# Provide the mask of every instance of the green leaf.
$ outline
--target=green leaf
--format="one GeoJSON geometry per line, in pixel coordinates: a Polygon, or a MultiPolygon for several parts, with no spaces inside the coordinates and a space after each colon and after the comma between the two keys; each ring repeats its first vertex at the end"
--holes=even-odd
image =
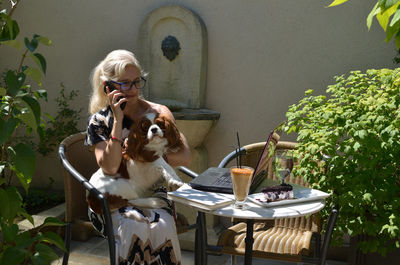
{"type": "Polygon", "coordinates": [[[395,43],[398,50],[400,47],[400,31],[395,37],[395,43]]]}
{"type": "Polygon", "coordinates": [[[39,253],[37,253],[31,257],[32,264],[35,265],[48,265],[49,263],[49,262],[45,260],[42,256],[39,255],[39,253]]]}
{"type": "Polygon", "coordinates": [[[9,247],[1,254],[3,254],[1,259],[2,265],[20,265],[25,259],[27,252],[26,250],[16,247],[9,247]]]}
{"type": "Polygon", "coordinates": [[[380,10],[379,3],[377,2],[367,17],[367,26],[369,31],[372,24],[373,18],[376,14],[380,12],[380,10]]]}
{"type": "Polygon", "coordinates": [[[30,110],[33,114],[35,118],[36,123],[36,127],[31,127],[36,130],[37,127],[40,122],[40,116],[41,112],[40,103],[34,97],[30,96],[25,96],[21,99],[26,103],[30,110]]]}
{"type": "Polygon", "coordinates": [[[44,238],[42,239],[44,242],[52,244],[56,246],[60,249],[64,251],[67,251],[64,245],[64,243],[61,237],[57,234],[53,232],[47,232],[44,234],[44,238]]]}
{"type": "Polygon", "coordinates": [[[5,242],[10,243],[17,237],[19,229],[18,225],[15,224],[7,225],[3,223],[2,222],[1,228],[2,234],[4,238],[5,242]]]}
{"type": "Polygon", "coordinates": [[[393,26],[388,26],[386,33],[386,37],[385,41],[389,43],[394,35],[395,34],[399,33],[400,25],[400,20],[397,24],[396,22],[393,26]]]}
{"type": "Polygon", "coordinates": [[[36,63],[40,68],[45,75],[46,72],[46,61],[44,57],[40,54],[39,53],[35,53],[31,55],[31,57],[36,63]]]}
{"type": "Polygon", "coordinates": [[[379,23],[384,30],[385,31],[386,31],[389,21],[390,17],[396,12],[398,5],[399,7],[400,2],[399,2],[394,5],[380,13],[376,14],[376,17],[379,23]]]}
{"type": "Polygon", "coordinates": [[[15,187],[10,186],[6,189],[4,189],[0,188],[0,201],[3,203],[0,203],[0,220],[7,222],[9,224],[13,224],[15,218],[19,212],[21,208],[22,202],[22,198],[19,193],[15,187]]]}
{"type": "Polygon", "coordinates": [[[7,15],[8,14],[0,13],[1,20],[2,20],[6,23],[2,25],[2,31],[0,31],[0,42],[11,40],[14,40],[17,36],[19,33],[19,27],[16,21],[11,19],[12,18],[7,15]]]}
{"type": "Polygon", "coordinates": [[[24,179],[26,182],[26,184],[29,184],[32,177],[35,171],[36,162],[36,158],[35,153],[31,148],[31,147],[25,144],[21,143],[19,143],[13,148],[15,152],[14,161],[13,159],[14,165],[16,170],[23,175],[24,179]]]}
{"type": "Polygon", "coordinates": [[[17,119],[11,118],[6,121],[5,121],[1,119],[0,122],[0,145],[1,145],[10,139],[10,138],[17,126],[19,122],[17,119]]]}
{"type": "Polygon", "coordinates": [[[19,114],[15,117],[17,118],[24,124],[31,128],[35,130],[37,130],[38,126],[37,122],[36,124],[36,119],[33,113],[34,112],[28,111],[26,110],[28,109],[24,109],[23,111],[24,112],[19,114]]]}
{"type": "Polygon", "coordinates": [[[7,45],[16,49],[20,51],[22,51],[22,43],[20,41],[16,40],[11,40],[7,41],[4,41],[3,44],[7,45]]]}
{"type": "Polygon", "coordinates": [[[18,234],[14,239],[15,246],[17,246],[23,248],[28,248],[32,246],[37,240],[37,239],[32,237],[29,231],[25,231],[23,232],[18,234]]]}
{"type": "Polygon", "coordinates": [[[305,91],[305,95],[308,96],[312,95],[314,91],[313,89],[309,89],[305,91]]]}
{"type": "Polygon", "coordinates": [[[385,2],[385,6],[383,7],[388,8],[396,4],[399,0],[386,0],[385,2]]]}
{"type": "Polygon", "coordinates": [[[42,86],[42,75],[40,71],[38,69],[30,67],[27,67],[24,71],[24,73],[28,76],[29,76],[40,86],[42,86]]]}
{"type": "Polygon", "coordinates": [[[25,45],[30,52],[34,52],[36,49],[38,45],[38,41],[34,36],[30,42],[29,39],[25,37],[24,40],[25,45]]]}
{"type": "Polygon", "coordinates": [[[363,200],[369,202],[371,202],[373,197],[371,193],[365,193],[363,196],[363,200]]]}
{"type": "Polygon", "coordinates": [[[0,87],[0,96],[5,96],[7,91],[6,90],[4,87],[0,87]]]}
{"type": "Polygon", "coordinates": [[[43,223],[42,225],[43,227],[50,226],[64,226],[65,224],[65,223],[54,217],[47,217],[43,223]]]}
{"type": "Polygon", "coordinates": [[[8,92],[11,96],[15,96],[18,92],[24,83],[26,77],[24,73],[19,73],[17,75],[14,71],[10,70],[6,73],[5,81],[7,86],[7,90],[8,92]]]}
{"type": "Polygon", "coordinates": [[[397,10],[396,11],[390,23],[390,26],[392,26],[397,22],[400,20],[400,11],[399,9],[397,10]]]}
{"type": "Polygon", "coordinates": [[[58,258],[57,254],[53,251],[53,249],[48,246],[40,243],[35,246],[35,250],[37,251],[37,254],[35,252],[35,256],[38,255],[39,256],[46,261],[50,263],[52,261],[57,259],[58,258]]]}
{"type": "Polygon", "coordinates": [[[22,211],[21,214],[24,218],[28,220],[33,226],[34,224],[34,220],[32,216],[25,211],[22,211]]]}
{"type": "Polygon", "coordinates": [[[36,39],[41,43],[47,46],[51,46],[52,45],[52,41],[51,40],[47,38],[42,36],[36,35],[36,39]]]}
{"type": "Polygon", "coordinates": [[[340,5],[348,1],[349,0],[335,0],[327,7],[331,7],[340,5]]]}
{"type": "Polygon", "coordinates": [[[36,97],[36,98],[40,99],[38,98],[43,98],[46,102],[47,100],[47,91],[43,89],[39,89],[34,92],[34,93],[36,97]]]}

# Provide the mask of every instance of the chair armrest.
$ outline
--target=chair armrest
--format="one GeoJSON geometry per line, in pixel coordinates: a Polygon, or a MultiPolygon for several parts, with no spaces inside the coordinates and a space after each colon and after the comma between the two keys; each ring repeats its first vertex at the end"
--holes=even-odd
{"type": "Polygon", "coordinates": [[[199,175],[186,167],[182,166],[180,166],[176,168],[178,169],[178,170],[185,174],[193,179],[197,177],[199,175]]]}
{"type": "Polygon", "coordinates": [[[230,153],[222,160],[218,166],[220,168],[226,167],[227,164],[234,159],[240,155],[245,155],[246,153],[246,149],[242,147],[240,149],[236,149],[230,153]]]}
{"type": "Polygon", "coordinates": [[[78,182],[82,184],[85,189],[95,196],[101,202],[103,213],[105,224],[105,230],[107,237],[109,245],[110,256],[110,260],[111,264],[115,264],[115,241],[111,216],[111,213],[107,199],[102,193],[98,190],[70,164],[65,155],[65,150],[66,148],[64,144],[60,144],[59,149],[59,156],[62,163],[64,167],[78,182]]]}

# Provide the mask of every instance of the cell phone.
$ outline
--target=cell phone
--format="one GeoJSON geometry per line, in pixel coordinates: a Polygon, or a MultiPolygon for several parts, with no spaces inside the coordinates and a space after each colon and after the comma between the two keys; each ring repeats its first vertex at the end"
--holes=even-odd
{"type": "MultiPolygon", "coordinates": [[[[109,92],[111,92],[116,89],[114,85],[109,81],[105,81],[104,84],[104,92],[107,94],[106,86],[107,87],[109,88],[109,92]]],[[[121,110],[124,110],[125,106],[126,106],[126,102],[123,102],[120,106],[121,110]]],[[[122,99],[124,97],[120,97],[119,99],[118,97],[118,101],[122,99]]]]}

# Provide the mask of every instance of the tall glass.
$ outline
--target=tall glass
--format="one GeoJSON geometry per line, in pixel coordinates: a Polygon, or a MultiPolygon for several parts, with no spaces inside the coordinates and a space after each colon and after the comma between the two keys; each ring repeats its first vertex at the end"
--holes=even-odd
{"type": "Polygon", "coordinates": [[[275,172],[280,178],[283,184],[285,183],[285,179],[289,176],[292,170],[294,165],[294,161],[293,152],[292,150],[277,150],[275,151],[274,160],[274,166],[275,172]]]}
{"type": "Polygon", "coordinates": [[[244,210],[248,208],[249,207],[245,204],[249,191],[249,189],[251,185],[254,169],[250,167],[243,166],[241,167],[232,167],[230,170],[232,181],[233,191],[235,199],[234,208],[244,210]]]}

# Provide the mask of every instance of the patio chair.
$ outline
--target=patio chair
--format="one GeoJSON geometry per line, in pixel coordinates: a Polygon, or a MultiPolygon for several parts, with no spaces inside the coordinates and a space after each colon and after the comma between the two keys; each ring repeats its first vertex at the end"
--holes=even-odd
{"type": "MultiPolygon", "coordinates": [[[[68,264],[71,238],[75,240],[84,241],[95,235],[101,236],[101,234],[94,229],[88,218],[88,206],[86,200],[86,190],[98,198],[102,205],[105,223],[105,233],[108,243],[110,258],[110,264],[115,265],[115,243],[112,225],[111,215],[106,197],[102,194],[88,182],[91,176],[98,168],[98,166],[93,152],[89,151],[88,147],[84,145],[86,133],[82,132],[70,136],[64,139],[59,146],[59,156],[64,167],[64,185],[66,206],[65,217],[66,226],[65,233],[65,244],[67,251],[64,255],[62,265],[68,264]]],[[[177,213],[177,229],[178,233],[182,233],[190,229],[187,220],[181,214],[177,213]]]]}
{"type": "MultiPolygon", "coordinates": [[[[317,264],[325,264],[327,252],[336,219],[338,213],[336,209],[332,209],[331,215],[327,223],[327,227],[322,246],[321,245],[321,220],[314,214],[308,217],[286,218],[267,221],[255,221],[253,228],[253,257],[293,262],[301,262],[317,264]]],[[[207,254],[209,253],[228,254],[232,255],[232,264],[236,264],[236,255],[245,255],[246,222],[238,220],[232,220],[233,225],[224,230],[220,235],[216,246],[207,245],[206,228],[204,213],[198,212],[197,222],[198,227],[196,243],[196,248],[205,249],[207,254]]],[[[242,156],[243,165],[254,167],[263,148],[265,143],[262,142],[244,146],[239,152],[242,156]]],[[[276,145],[276,150],[285,149],[296,149],[296,143],[291,142],[279,141],[276,145]]],[[[218,166],[221,167],[227,167],[230,161],[234,161],[238,153],[234,151],[225,157],[218,166]]],[[[285,181],[307,186],[303,179],[290,176],[285,181]]],[[[272,168],[272,160],[271,158],[267,178],[279,180],[274,174],[272,168]]],[[[196,264],[206,264],[207,257],[195,256],[196,264]]],[[[196,174],[181,167],[180,170],[195,177],[196,174]]]]}

